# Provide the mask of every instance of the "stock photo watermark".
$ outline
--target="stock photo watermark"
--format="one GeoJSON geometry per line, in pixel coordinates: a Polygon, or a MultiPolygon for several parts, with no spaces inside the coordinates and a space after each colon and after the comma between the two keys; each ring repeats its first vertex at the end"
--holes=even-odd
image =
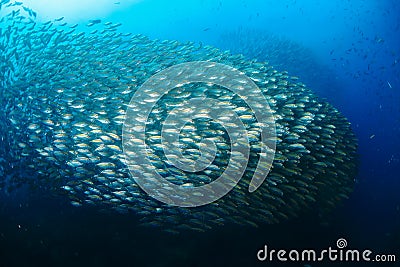
{"type": "Polygon", "coordinates": [[[348,244],[346,239],[341,238],[336,241],[336,247],[329,246],[328,248],[320,250],[312,249],[289,249],[291,250],[283,249],[271,249],[266,245],[257,252],[257,260],[264,262],[320,262],[324,261],[341,262],[396,262],[396,254],[376,254],[372,251],[368,249],[347,249],[348,244]]]}
{"type": "Polygon", "coordinates": [[[161,139],[162,149],[169,164],[186,172],[193,173],[204,170],[211,165],[218,151],[212,139],[203,138],[198,144],[200,156],[197,160],[184,157],[179,144],[181,131],[187,123],[197,118],[206,118],[218,122],[225,130],[231,141],[229,163],[223,173],[215,180],[207,184],[199,186],[182,186],[171,182],[157,172],[157,168],[151,163],[152,152],[146,143],[146,128],[152,110],[163,97],[173,90],[194,83],[201,83],[223,87],[239,97],[244,101],[254,115],[260,130],[261,146],[257,166],[249,185],[248,192],[254,192],[263,183],[271,168],[276,146],[275,141],[276,137],[274,116],[263,93],[251,79],[237,69],[220,63],[197,61],[172,66],[150,77],[135,93],[128,106],[126,117],[123,127],[123,146],[125,161],[132,176],[140,187],[148,194],[159,201],[170,205],[184,207],[195,207],[209,204],[221,198],[234,188],[243,176],[249,159],[250,149],[250,144],[246,128],[243,123],[243,119],[235,111],[235,107],[222,100],[201,95],[183,101],[182,105],[177,105],[171,110],[163,123],[161,135],[154,138],[161,139]]]}

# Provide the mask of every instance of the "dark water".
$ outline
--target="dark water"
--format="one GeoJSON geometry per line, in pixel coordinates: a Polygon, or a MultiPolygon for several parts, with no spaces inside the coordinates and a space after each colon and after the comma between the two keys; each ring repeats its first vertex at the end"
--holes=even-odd
{"type": "MultiPolygon", "coordinates": [[[[335,246],[336,240],[341,237],[345,237],[351,248],[369,249],[377,253],[398,253],[399,228],[379,227],[389,223],[382,221],[374,227],[371,223],[373,216],[387,216],[382,209],[377,215],[365,209],[362,216],[356,216],[352,206],[362,206],[353,197],[332,213],[328,221],[321,223],[321,219],[309,212],[300,218],[277,225],[264,226],[260,228],[243,227],[229,225],[214,229],[205,233],[185,232],[178,235],[171,235],[156,229],[138,226],[139,219],[133,215],[112,214],[91,209],[76,209],[60,200],[35,196],[19,206],[2,210],[1,233],[1,252],[2,266],[108,266],[112,265],[131,266],[262,266],[302,266],[307,263],[259,263],[256,258],[256,252],[265,245],[277,249],[311,249],[320,250],[335,246]]],[[[340,263],[341,266],[378,266],[371,263],[340,263]]],[[[312,266],[338,266],[326,260],[320,263],[311,263],[312,266]]],[[[397,266],[386,262],[385,266],[397,266]]],[[[371,206],[371,210],[378,207],[371,206]]]]}
{"type": "Polygon", "coordinates": [[[123,31],[147,34],[152,38],[187,40],[202,42],[243,54],[247,57],[268,60],[279,68],[299,77],[319,95],[335,105],[350,121],[359,141],[360,167],[353,194],[326,218],[320,218],[311,211],[305,211],[301,217],[276,225],[266,225],[256,228],[228,225],[202,233],[184,232],[178,235],[171,235],[152,228],[139,226],[141,220],[133,214],[118,214],[96,209],[71,207],[63,197],[54,197],[48,192],[38,190],[34,192],[26,191],[0,197],[0,266],[308,266],[400,266],[400,38],[400,7],[397,1],[252,1],[148,1],[144,0],[125,9],[119,9],[107,16],[102,15],[84,19],[104,19],[123,22],[123,31]],[[319,250],[335,246],[338,238],[345,238],[352,249],[370,249],[375,254],[396,254],[396,263],[377,263],[299,262],[258,262],[256,252],[265,245],[275,249],[311,249],[319,250]]]}

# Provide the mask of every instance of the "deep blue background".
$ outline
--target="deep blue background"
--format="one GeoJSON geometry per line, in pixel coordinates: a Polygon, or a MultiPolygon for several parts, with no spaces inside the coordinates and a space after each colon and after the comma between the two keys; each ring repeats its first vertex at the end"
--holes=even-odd
{"type": "Polygon", "coordinates": [[[311,214],[297,220],[260,229],[243,228],[236,226],[230,226],[203,234],[189,233],[171,237],[152,229],[135,228],[135,215],[100,214],[96,211],[73,209],[61,199],[47,198],[36,196],[9,198],[2,203],[0,230],[0,266],[39,266],[54,265],[109,266],[113,264],[144,266],[246,266],[253,265],[264,266],[255,262],[255,252],[265,244],[278,248],[321,247],[333,246],[338,237],[345,237],[352,248],[371,248],[380,253],[397,253],[398,261],[396,266],[400,266],[400,27],[400,3],[395,0],[378,1],[368,0],[326,1],[308,0],[274,1],[270,0],[238,1],[214,1],[210,0],[180,1],[144,0],[128,9],[116,12],[109,17],[100,19],[123,23],[121,30],[129,32],[146,34],[152,38],[200,42],[243,53],[252,58],[251,53],[226,36],[240,30],[241,42],[266,48],[272,43],[259,41],[261,36],[278,36],[304,49],[304,54],[283,47],[279,54],[282,70],[297,71],[289,74],[299,76],[310,88],[333,104],[349,119],[359,140],[360,168],[354,193],[332,215],[328,221],[322,221],[311,214]]]}

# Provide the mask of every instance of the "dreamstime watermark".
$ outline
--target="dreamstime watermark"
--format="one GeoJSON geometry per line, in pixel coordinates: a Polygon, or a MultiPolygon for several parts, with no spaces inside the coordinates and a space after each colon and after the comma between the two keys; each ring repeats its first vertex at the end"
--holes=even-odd
{"type": "Polygon", "coordinates": [[[274,261],[287,262],[289,261],[294,262],[319,262],[329,260],[327,261],[350,262],[396,262],[396,255],[392,254],[376,254],[374,255],[372,251],[368,249],[361,250],[357,249],[346,249],[347,245],[347,240],[343,238],[339,238],[336,243],[336,247],[329,247],[326,249],[321,250],[309,249],[298,250],[294,249],[290,250],[280,249],[281,250],[269,249],[266,244],[263,249],[260,249],[257,253],[257,259],[260,261],[266,261],[270,262],[274,261]]]}
{"type": "Polygon", "coordinates": [[[185,172],[192,173],[204,170],[211,165],[218,151],[212,139],[203,138],[198,145],[201,156],[195,160],[185,158],[179,146],[180,133],[185,124],[199,117],[215,121],[224,128],[230,139],[230,160],[222,175],[210,183],[200,186],[183,186],[172,183],[158,173],[156,168],[150,160],[152,151],[146,142],[146,128],[149,124],[149,117],[153,109],[161,99],[175,88],[181,88],[185,85],[193,83],[202,83],[223,87],[241,98],[251,110],[260,129],[261,145],[256,169],[249,185],[249,192],[254,192],[263,182],[267,176],[271,167],[275,152],[276,144],[275,120],[267,101],[262,92],[252,80],[244,74],[236,69],[226,65],[212,62],[197,61],[175,65],[164,70],[152,76],[136,91],[129,104],[123,128],[123,146],[125,161],[134,180],[147,194],[160,201],[170,205],[185,207],[194,207],[208,204],[222,197],[235,187],[242,177],[246,169],[250,155],[250,144],[246,128],[241,117],[235,110],[235,106],[215,98],[208,97],[204,94],[184,101],[168,112],[161,130],[161,142],[164,154],[169,164],[185,172]]]}

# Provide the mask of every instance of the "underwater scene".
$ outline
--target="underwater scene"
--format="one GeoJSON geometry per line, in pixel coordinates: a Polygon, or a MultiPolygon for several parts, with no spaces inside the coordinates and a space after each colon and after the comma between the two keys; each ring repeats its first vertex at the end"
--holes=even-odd
{"type": "Polygon", "coordinates": [[[0,0],[0,267],[25,266],[297,266],[400,266],[400,2],[393,0],[339,0],[327,1],[305,0],[191,0],[111,0],[0,0]]]}

